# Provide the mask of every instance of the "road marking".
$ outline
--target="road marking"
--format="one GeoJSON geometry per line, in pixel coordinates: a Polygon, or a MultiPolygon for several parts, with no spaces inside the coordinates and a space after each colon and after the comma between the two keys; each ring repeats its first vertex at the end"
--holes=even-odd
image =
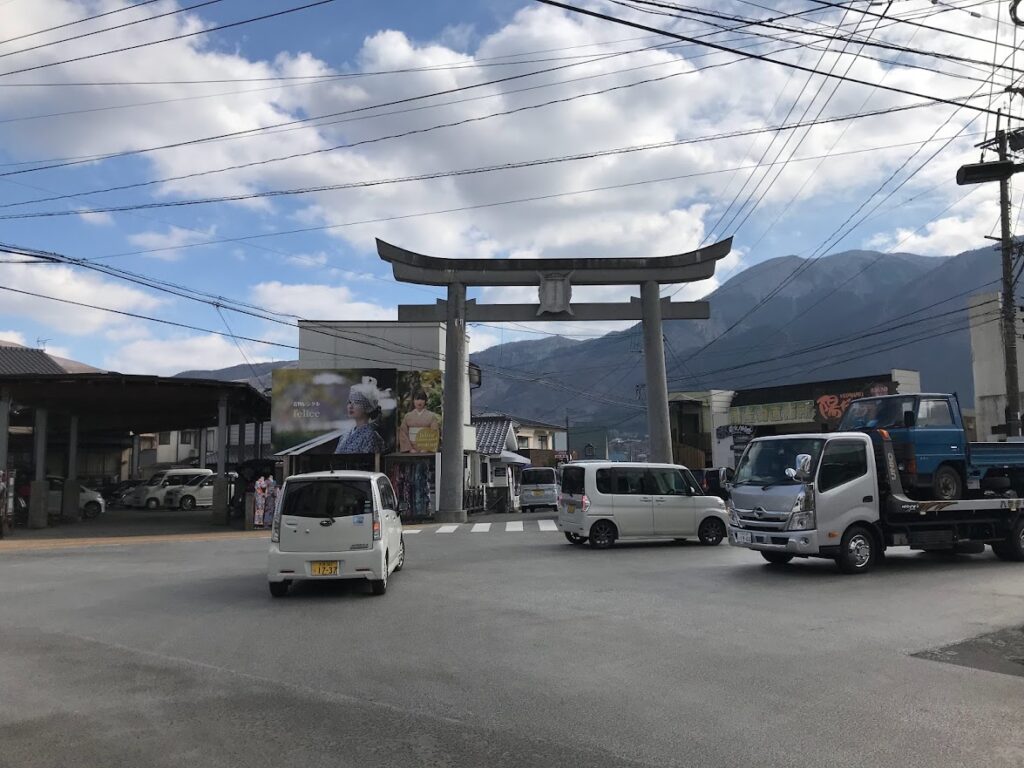
{"type": "Polygon", "coordinates": [[[417,534],[422,532],[422,529],[416,528],[403,528],[403,534],[417,534]]]}
{"type": "Polygon", "coordinates": [[[471,527],[471,532],[488,532],[491,527],[491,523],[476,523],[471,527]]]}
{"type": "Polygon", "coordinates": [[[541,531],[557,531],[557,526],[554,520],[538,520],[538,526],[541,531]]]}
{"type": "Polygon", "coordinates": [[[506,532],[523,532],[524,528],[522,521],[511,521],[506,523],[506,532]]]}
{"type": "Polygon", "coordinates": [[[141,544],[157,544],[199,542],[223,540],[254,539],[269,539],[269,531],[231,531],[204,533],[179,534],[131,535],[117,536],[50,539],[15,539],[0,541],[0,552],[38,551],[68,549],[123,546],[141,544]]]}
{"type": "Polygon", "coordinates": [[[441,526],[437,528],[436,533],[443,534],[447,534],[455,532],[459,528],[459,524],[447,524],[441,526]]]}

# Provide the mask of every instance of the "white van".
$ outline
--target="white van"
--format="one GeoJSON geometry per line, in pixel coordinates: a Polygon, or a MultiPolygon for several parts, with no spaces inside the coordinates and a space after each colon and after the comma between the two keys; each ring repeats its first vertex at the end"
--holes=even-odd
{"type": "Polygon", "coordinates": [[[718,545],[726,537],[728,516],[724,502],[719,497],[705,495],[686,467],[669,464],[632,463],[589,461],[562,465],[561,492],[557,525],[571,543],[580,544],[588,541],[593,548],[608,548],[618,539],[626,537],[668,537],[680,540],[695,537],[704,545],[718,545]]]}
{"type": "Polygon", "coordinates": [[[273,520],[267,572],[270,593],[275,597],[284,597],[293,581],[316,579],[360,579],[369,581],[373,594],[385,594],[389,575],[402,569],[405,559],[405,549],[397,499],[388,477],[382,473],[351,471],[333,471],[297,475],[287,478],[273,520]]]}
{"type": "Polygon", "coordinates": [[[540,507],[550,507],[557,510],[559,489],[557,472],[554,468],[540,467],[523,469],[520,481],[520,505],[523,512],[530,512],[540,507]]]}
{"type": "Polygon", "coordinates": [[[125,506],[154,510],[164,505],[165,494],[169,488],[182,486],[197,477],[212,475],[213,471],[209,469],[186,468],[163,470],[155,473],[143,483],[136,487],[125,499],[125,506]]]}

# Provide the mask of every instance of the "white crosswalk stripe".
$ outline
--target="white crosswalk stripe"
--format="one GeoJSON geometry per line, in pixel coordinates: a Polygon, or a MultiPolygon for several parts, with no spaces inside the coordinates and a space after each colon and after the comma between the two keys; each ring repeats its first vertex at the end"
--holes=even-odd
{"type": "Polygon", "coordinates": [[[446,534],[453,533],[459,528],[459,524],[446,524],[439,527],[436,532],[446,534]]]}
{"type": "Polygon", "coordinates": [[[557,531],[557,526],[554,520],[539,520],[538,523],[539,530],[544,531],[557,531]]]}
{"type": "Polygon", "coordinates": [[[524,526],[522,521],[511,521],[506,523],[506,527],[505,528],[506,532],[524,532],[524,526]]]}
{"type": "Polygon", "coordinates": [[[548,519],[518,520],[500,522],[472,522],[465,524],[413,524],[417,527],[403,527],[404,534],[417,534],[421,533],[436,534],[475,533],[490,533],[494,534],[507,533],[549,533],[558,531],[555,521],[548,519]]]}
{"type": "Polygon", "coordinates": [[[491,527],[491,523],[477,523],[472,526],[471,531],[472,533],[488,532],[491,527]]]}
{"type": "Polygon", "coordinates": [[[403,528],[403,534],[418,534],[422,532],[422,529],[414,528],[403,528]]]}

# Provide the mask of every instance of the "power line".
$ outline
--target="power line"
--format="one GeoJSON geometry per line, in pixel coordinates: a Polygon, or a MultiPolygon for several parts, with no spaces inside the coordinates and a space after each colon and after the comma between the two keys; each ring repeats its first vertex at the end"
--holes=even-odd
{"type": "Polygon", "coordinates": [[[0,41],[1,45],[56,30],[61,29],[79,24],[145,6],[158,1],[159,0],[144,0],[133,4],[72,21],[33,32],[23,34],[0,41]]]}
{"type": "Polygon", "coordinates": [[[120,29],[189,11],[221,2],[223,0],[203,0],[205,1],[189,6],[180,8],[117,25],[35,45],[30,47],[4,53],[0,53],[0,59],[10,56],[25,53],[55,45],[72,41],[120,29]]]}
{"type": "MultiPolygon", "coordinates": [[[[287,189],[269,190],[224,196],[79,209],[35,211],[0,215],[0,220],[9,220],[58,217],[96,213],[111,213],[166,208],[171,208],[308,194],[330,191],[367,188],[384,185],[456,177],[555,164],[662,148],[667,148],[693,143],[694,139],[628,148],[620,148],[576,155],[515,162],[492,166],[432,172],[413,176],[287,189]]],[[[865,148],[843,152],[773,161],[766,164],[758,164],[682,174],[664,179],[671,180],[711,176],[723,173],[774,166],[791,162],[800,162],[852,155],[906,146],[917,146],[923,142],[906,142],[901,144],[865,148]]],[[[57,197],[57,199],[97,194],[96,190],[57,197]]],[[[40,200],[0,205],[0,209],[21,205],[40,200]]],[[[652,182],[646,181],[608,187],[617,188],[652,182]]],[[[943,141],[951,142],[957,135],[943,141]]],[[[938,140],[933,138],[922,143],[938,140]]]]}
{"type": "Polygon", "coordinates": [[[334,2],[336,0],[317,0],[312,3],[217,26],[205,28],[195,31],[153,41],[146,42],[58,61],[50,62],[0,73],[0,77],[23,73],[65,64],[88,60],[109,55],[143,48],[167,42],[184,39],[240,26],[246,24],[278,17],[334,2]]]}
{"type": "MultiPolygon", "coordinates": [[[[554,0],[535,0],[538,2],[572,12],[655,33],[687,42],[697,42],[696,38],[634,22],[554,0]]],[[[771,58],[761,54],[746,52],[710,41],[700,41],[701,45],[719,50],[738,54],[750,59],[792,68],[807,72],[815,72],[812,68],[790,62],[771,58]]],[[[892,86],[887,86],[856,78],[832,74],[825,76],[862,85],[873,86],[891,92],[928,99],[935,102],[957,106],[956,102],[939,96],[933,96],[892,86]]],[[[969,108],[982,114],[993,112],[987,108],[971,106],[969,108]]]]}

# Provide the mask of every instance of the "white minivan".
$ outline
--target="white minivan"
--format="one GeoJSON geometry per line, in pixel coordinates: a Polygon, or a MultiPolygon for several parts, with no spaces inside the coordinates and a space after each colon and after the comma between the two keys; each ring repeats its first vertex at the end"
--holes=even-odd
{"type": "Polygon", "coordinates": [[[558,525],[570,542],[580,544],[588,541],[593,548],[606,548],[622,537],[668,537],[680,540],[693,537],[706,545],[718,545],[726,537],[728,517],[724,501],[716,496],[705,495],[688,470],[683,465],[589,461],[562,465],[558,525]]]}
{"type": "Polygon", "coordinates": [[[185,468],[163,470],[153,474],[150,478],[133,489],[131,493],[125,497],[125,506],[154,510],[164,505],[165,496],[169,488],[183,486],[196,477],[213,475],[213,471],[209,469],[185,468]]]}
{"type": "Polygon", "coordinates": [[[531,512],[540,507],[550,507],[557,510],[559,488],[557,472],[554,468],[542,467],[533,467],[522,470],[520,481],[520,506],[523,512],[531,512]]]}
{"type": "Polygon", "coordinates": [[[386,592],[389,575],[402,569],[405,559],[405,546],[396,495],[387,476],[380,473],[356,471],[332,471],[297,475],[287,478],[273,519],[271,541],[268,559],[268,579],[270,592],[275,597],[285,596],[293,580],[360,579],[369,581],[373,594],[380,595],[386,592]]]}

